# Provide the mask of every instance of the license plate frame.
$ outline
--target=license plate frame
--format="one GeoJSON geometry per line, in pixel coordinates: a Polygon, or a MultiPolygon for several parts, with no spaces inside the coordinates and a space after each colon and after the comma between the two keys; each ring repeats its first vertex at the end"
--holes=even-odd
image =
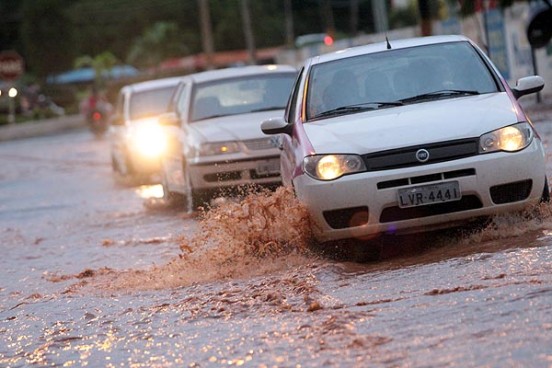
{"type": "Polygon", "coordinates": [[[256,174],[262,176],[267,175],[271,175],[280,174],[280,164],[278,160],[268,160],[266,161],[258,162],[256,166],[256,174]]]}
{"type": "Polygon", "coordinates": [[[457,201],[461,199],[462,195],[460,189],[459,181],[448,181],[434,184],[422,185],[407,188],[399,189],[397,193],[397,200],[400,208],[408,208],[457,201]]]}

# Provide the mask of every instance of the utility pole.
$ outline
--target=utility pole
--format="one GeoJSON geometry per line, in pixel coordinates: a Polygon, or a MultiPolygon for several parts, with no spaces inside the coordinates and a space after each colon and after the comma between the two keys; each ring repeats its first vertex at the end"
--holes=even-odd
{"type": "Polygon", "coordinates": [[[333,10],[331,5],[330,0],[320,0],[320,10],[323,23],[325,26],[325,32],[335,39],[335,24],[333,14],[333,10]]]}
{"type": "Polygon", "coordinates": [[[214,45],[213,41],[211,20],[210,17],[209,0],[198,0],[199,5],[200,15],[201,30],[203,51],[205,55],[205,68],[209,70],[214,68],[213,63],[214,45]]]}
{"type": "Polygon", "coordinates": [[[350,33],[352,37],[356,37],[358,30],[358,24],[359,4],[359,0],[350,0],[350,33]]]}
{"type": "Polygon", "coordinates": [[[428,0],[418,0],[418,7],[420,15],[421,21],[421,36],[428,36],[432,35],[432,24],[431,20],[430,1],[428,0]]]}
{"type": "Polygon", "coordinates": [[[256,54],[254,36],[252,29],[250,13],[249,8],[249,4],[248,0],[242,0],[240,1],[242,17],[244,33],[245,36],[246,46],[248,54],[249,64],[253,65],[256,64],[256,54]]]}
{"type": "Polygon", "coordinates": [[[385,0],[372,0],[372,10],[374,19],[375,31],[377,33],[385,32],[389,30],[388,19],[387,6],[385,0]]]}
{"type": "Polygon", "coordinates": [[[293,48],[294,44],[293,18],[292,7],[291,0],[284,0],[285,27],[286,33],[286,43],[288,48],[293,48]]]}

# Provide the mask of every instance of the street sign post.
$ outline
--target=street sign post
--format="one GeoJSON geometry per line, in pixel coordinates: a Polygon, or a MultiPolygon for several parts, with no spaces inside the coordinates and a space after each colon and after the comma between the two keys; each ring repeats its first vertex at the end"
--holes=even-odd
{"type": "MultiPolygon", "coordinates": [[[[24,62],[22,57],[15,51],[4,51],[0,52],[0,80],[8,82],[13,82],[19,78],[24,72],[24,62]]],[[[8,94],[8,106],[9,110],[8,115],[8,123],[15,123],[15,105],[14,100],[17,95],[17,91],[12,84],[8,94]]]]}
{"type": "Polygon", "coordinates": [[[13,51],[2,51],[0,54],[0,79],[7,81],[15,81],[23,74],[24,70],[24,63],[23,59],[17,52],[13,51]]]}

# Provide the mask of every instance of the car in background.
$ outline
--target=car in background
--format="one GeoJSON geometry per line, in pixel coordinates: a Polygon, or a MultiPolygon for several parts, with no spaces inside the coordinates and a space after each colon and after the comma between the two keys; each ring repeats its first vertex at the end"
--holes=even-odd
{"type": "Polygon", "coordinates": [[[232,195],[245,186],[257,185],[271,188],[281,184],[279,168],[279,151],[271,138],[264,135],[260,128],[261,122],[268,118],[282,115],[294,80],[297,74],[297,69],[286,65],[267,65],[230,68],[196,73],[182,78],[171,104],[170,113],[161,118],[163,125],[171,126],[172,130],[169,152],[163,157],[163,187],[166,200],[175,203],[186,203],[189,211],[215,197],[232,195]]]}
{"type": "Polygon", "coordinates": [[[160,159],[166,149],[166,137],[164,129],[158,123],[158,116],[167,112],[169,103],[181,77],[173,77],[146,81],[124,86],[120,91],[117,98],[114,116],[111,121],[111,158],[113,170],[117,175],[135,180],[150,181],[155,175],[160,173],[161,163],[160,159]]]}
{"type": "Polygon", "coordinates": [[[282,149],[281,170],[283,183],[293,188],[298,198],[309,209],[315,238],[321,243],[357,243],[359,247],[369,248],[369,244],[378,244],[382,234],[405,234],[463,225],[477,218],[486,218],[500,213],[520,211],[549,198],[543,143],[517,100],[522,96],[540,91],[545,83],[539,75],[518,79],[516,88],[510,88],[490,59],[470,40],[462,36],[435,36],[377,43],[313,57],[306,61],[295,84],[284,116],[262,122],[262,130],[267,134],[276,136],[282,149]]]}

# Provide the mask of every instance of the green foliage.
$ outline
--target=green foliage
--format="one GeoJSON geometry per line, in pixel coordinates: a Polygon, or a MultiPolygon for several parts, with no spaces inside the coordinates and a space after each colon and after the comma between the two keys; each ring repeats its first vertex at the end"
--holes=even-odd
{"type": "Polygon", "coordinates": [[[51,73],[59,72],[69,69],[74,56],[73,29],[65,11],[70,0],[24,0],[23,6],[23,20],[21,26],[21,34],[25,47],[26,63],[35,73],[38,77],[44,77],[51,73]]]}
{"type": "Polygon", "coordinates": [[[189,50],[185,44],[185,40],[178,26],[175,22],[157,22],[146,29],[142,35],[134,40],[127,58],[127,62],[139,67],[154,67],[164,60],[171,57],[182,56],[188,54],[189,50]]]}
{"type": "Polygon", "coordinates": [[[419,18],[417,6],[417,2],[412,0],[411,0],[406,8],[396,8],[391,10],[389,16],[389,24],[391,29],[402,28],[416,25],[419,21],[419,18]]]}
{"type": "Polygon", "coordinates": [[[118,60],[110,51],[105,51],[93,57],[87,55],[81,56],[75,59],[74,64],[74,68],[91,67],[94,69],[95,75],[95,84],[100,87],[104,87],[105,83],[105,77],[108,72],[117,64],[118,60]]]}

